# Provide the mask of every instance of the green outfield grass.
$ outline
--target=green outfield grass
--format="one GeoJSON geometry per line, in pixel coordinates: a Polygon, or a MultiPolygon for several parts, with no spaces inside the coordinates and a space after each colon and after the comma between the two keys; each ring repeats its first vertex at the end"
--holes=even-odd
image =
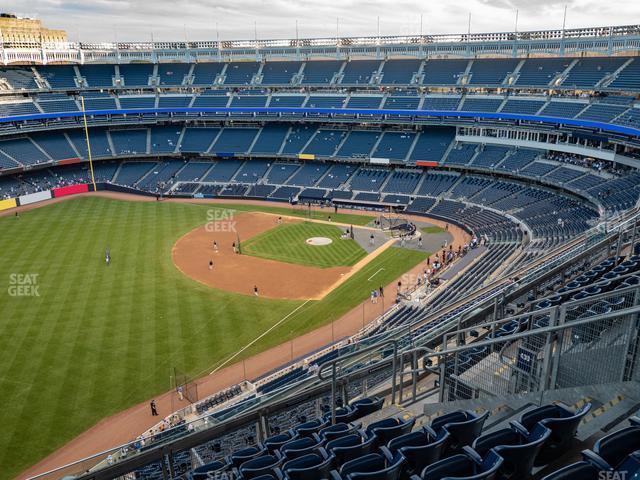
{"type": "Polygon", "coordinates": [[[215,204],[220,208],[226,208],[231,210],[244,211],[253,211],[298,217],[308,219],[329,221],[352,225],[363,226],[373,221],[375,217],[371,215],[359,215],[347,213],[340,213],[340,211],[336,214],[332,208],[328,208],[319,210],[310,210],[302,205],[297,206],[293,208],[278,207],[272,206],[232,204],[215,204]]]}
{"type": "MultiPolygon", "coordinates": [[[[182,275],[171,262],[171,249],[177,238],[206,222],[211,205],[153,202],[127,202],[91,197],[82,197],[0,219],[0,400],[3,410],[0,431],[0,479],[10,479],[103,418],[168,390],[171,370],[174,366],[192,375],[207,372],[294,310],[304,302],[262,299],[211,289],[182,275]],[[111,247],[112,265],[104,265],[105,247],[111,247]]],[[[243,354],[247,356],[281,343],[337,318],[367,298],[372,288],[392,281],[426,257],[415,251],[391,248],[322,300],[308,303],[243,354]]]]}
{"type": "Polygon", "coordinates": [[[445,232],[445,229],[441,227],[437,226],[426,226],[428,227],[423,227],[420,229],[422,233],[429,234],[435,234],[445,232]]]}
{"type": "Polygon", "coordinates": [[[331,225],[309,222],[299,222],[301,223],[284,224],[262,233],[242,243],[242,253],[248,255],[284,262],[323,268],[342,266],[352,266],[367,255],[366,251],[354,240],[340,238],[343,231],[339,228],[331,225]],[[305,243],[307,239],[312,237],[325,237],[333,240],[331,244],[323,246],[315,246],[305,243]]]}

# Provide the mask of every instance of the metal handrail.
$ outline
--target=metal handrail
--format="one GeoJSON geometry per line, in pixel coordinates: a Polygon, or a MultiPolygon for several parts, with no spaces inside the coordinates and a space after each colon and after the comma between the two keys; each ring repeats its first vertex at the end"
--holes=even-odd
{"type": "MultiPolygon", "coordinates": [[[[408,372],[403,371],[404,363],[400,361],[400,376],[410,373],[413,377],[413,395],[412,402],[416,400],[417,379],[420,370],[417,366],[417,357],[420,356],[424,359],[436,359],[460,353],[472,349],[482,347],[489,347],[503,342],[510,344],[522,339],[538,335],[553,334],[577,327],[627,315],[640,314],[640,304],[624,309],[614,311],[604,314],[600,314],[581,319],[577,319],[567,323],[559,322],[550,322],[549,326],[528,330],[501,337],[492,337],[468,344],[449,348],[444,344],[442,350],[435,350],[425,346],[416,347],[401,353],[401,361],[407,356],[413,356],[414,367],[408,372]]],[[[440,375],[441,389],[445,374],[444,370],[445,362],[438,361],[439,371],[424,366],[423,370],[433,374],[440,375]]],[[[552,311],[551,318],[562,319],[562,315],[558,315],[564,307],[559,305],[548,309],[552,311]]],[[[636,292],[636,299],[640,294],[640,288],[636,286],[628,289],[636,292]]],[[[592,303],[593,298],[585,299],[592,303]]],[[[512,317],[504,321],[512,320],[517,317],[512,317]]],[[[402,380],[400,386],[401,392],[403,385],[402,380]]],[[[398,371],[395,369],[396,376],[398,371]]]]}
{"type": "MultiPolygon", "coordinates": [[[[317,374],[318,379],[322,381],[329,380],[324,376],[324,372],[327,367],[331,367],[331,394],[332,398],[331,407],[331,422],[335,425],[336,405],[336,389],[338,380],[342,378],[337,375],[337,365],[346,360],[353,360],[372,351],[376,351],[390,346],[393,348],[392,367],[395,373],[397,359],[398,347],[398,342],[395,340],[388,340],[388,341],[361,349],[351,354],[331,360],[320,365],[317,374]]],[[[392,403],[395,402],[395,376],[394,374],[392,388],[392,403]]],[[[363,366],[349,373],[352,375],[371,367],[363,366]]]]}

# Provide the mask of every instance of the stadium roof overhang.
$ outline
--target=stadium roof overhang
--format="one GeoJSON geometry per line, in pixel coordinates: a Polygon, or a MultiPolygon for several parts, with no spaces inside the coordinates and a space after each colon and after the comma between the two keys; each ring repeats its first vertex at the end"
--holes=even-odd
{"type": "Polygon", "coordinates": [[[531,31],[407,35],[385,36],[309,38],[202,41],[136,42],[111,42],[89,43],[73,42],[51,43],[29,42],[0,44],[0,62],[6,65],[14,63],[113,63],[177,61],[187,62],[198,61],[287,59],[298,60],[317,58],[331,59],[364,58],[454,58],[499,57],[563,56],[636,54],[640,49],[640,25],[626,25],[531,31]]]}

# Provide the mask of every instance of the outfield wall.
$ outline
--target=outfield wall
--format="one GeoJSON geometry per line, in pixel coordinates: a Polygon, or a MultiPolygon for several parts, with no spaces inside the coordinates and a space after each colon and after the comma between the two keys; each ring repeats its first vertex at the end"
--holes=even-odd
{"type": "Polygon", "coordinates": [[[21,206],[27,205],[51,199],[52,198],[52,194],[50,190],[46,190],[48,191],[43,191],[25,195],[18,197],[18,204],[21,206]]]}
{"type": "Polygon", "coordinates": [[[43,202],[54,198],[58,198],[93,191],[93,187],[88,184],[75,184],[77,185],[72,185],[34,193],[4,200],[0,200],[0,212],[21,206],[31,205],[31,204],[43,202]]]}
{"type": "Polygon", "coordinates": [[[72,185],[64,187],[58,188],[52,190],[53,196],[55,198],[57,198],[81,193],[85,193],[89,191],[89,184],[78,184],[76,185],[72,185]]]}
{"type": "Polygon", "coordinates": [[[0,200],[0,211],[7,210],[13,208],[17,206],[17,203],[15,198],[12,198],[4,200],[0,200]]]}

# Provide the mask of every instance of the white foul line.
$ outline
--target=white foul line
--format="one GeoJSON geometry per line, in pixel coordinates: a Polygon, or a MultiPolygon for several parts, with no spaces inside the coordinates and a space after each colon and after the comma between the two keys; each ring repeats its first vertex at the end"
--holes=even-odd
{"type": "Polygon", "coordinates": [[[376,272],[369,277],[367,281],[371,281],[371,279],[381,271],[385,269],[383,268],[379,268],[376,272]]]}
{"type": "Polygon", "coordinates": [[[285,321],[291,316],[312,300],[306,300],[305,302],[296,308],[284,317],[279,321],[249,343],[233,355],[226,360],[220,365],[213,370],[210,374],[211,375],[215,373],[244,351],[266,335],[285,321]]]}

